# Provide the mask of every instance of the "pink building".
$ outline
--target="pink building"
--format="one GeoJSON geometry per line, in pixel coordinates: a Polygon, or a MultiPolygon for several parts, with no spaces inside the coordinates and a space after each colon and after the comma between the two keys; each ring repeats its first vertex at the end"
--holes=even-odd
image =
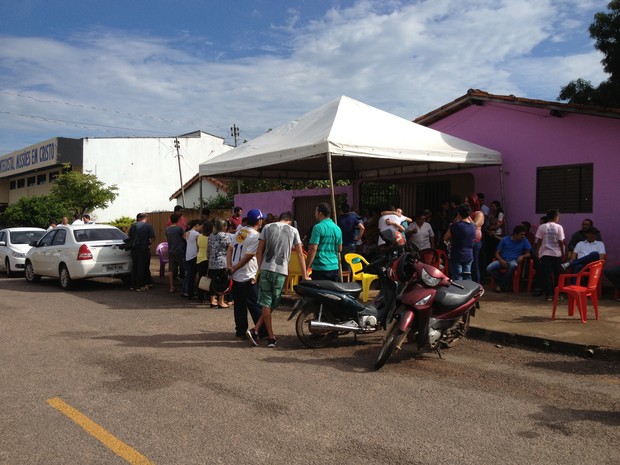
{"type": "MultiPolygon", "coordinates": [[[[415,120],[415,122],[454,136],[494,149],[502,153],[503,159],[504,207],[509,229],[525,219],[535,225],[548,208],[560,209],[560,221],[568,237],[578,230],[584,218],[590,218],[601,232],[610,264],[620,262],[619,203],[620,189],[620,109],[594,107],[495,95],[478,90],[469,90],[467,94],[415,120]]],[[[473,170],[476,191],[485,193],[487,203],[503,197],[496,167],[473,170]]]]}
{"type": "MultiPolygon", "coordinates": [[[[556,209],[561,212],[560,221],[568,238],[579,229],[584,218],[590,218],[601,232],[607,251],[608,263],[620,263],[619,204],[620,190],[620,109],[594,107],[495,95],[478,90],[469,90],[467,94],[415,120],[419,124],[498,151],[502,154],[503,165],[466,169],[455,169],[459,165],[446,165],[446,170],[434,170],[373,180],[396,186],[397,202],[410,217],[425,207],[436,211],[442,201],[455,194],[463,198],[469,192],[485,192],[487,205],[494,200],[501,200],[506,216],[508,233],[523,220],[533,224],[532,233],[547,209],[556,209]]],[[[319,198],[307,196],[327,195],[328,191],[302,190],[237,195],[234,200],[245,209],[258,208],[276,214],[291,209],[300,223],[300,231],[312,224],[314,207],[319,198]]],[[[349,203],[363,209],[370,205],[364,183],[371,180],[353,180],[352,187],[339,189],[336,193],[346,194],[349,203]]],[[[385,200],[391,200],[386,189],[385,200]]]]}

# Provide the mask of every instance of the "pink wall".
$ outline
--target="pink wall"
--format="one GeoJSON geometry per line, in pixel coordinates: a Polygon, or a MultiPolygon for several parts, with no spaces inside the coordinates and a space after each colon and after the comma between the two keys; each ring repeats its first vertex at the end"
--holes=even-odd
{"type": "MultiPolygon", "coordinates": [[[[327,195],[331,192],[329,188],[323,189],[310,189],[287,191],[264,192],[260,193],[242,194],[235,195],[235,205],[241,206],[245,212],[253,208],[259,208],[265,215],[271,213],[276,216],[286,211],[292,211],[294,214],[294,199],[297,197],[303,197],[319,195],[327,195]]],[[[335,194],[347,194],[348,199],[353,199],[353,190],[351,186],[336,187],[335,194]]]]}
{"type": "MultiPolygon", "coordinates": [[[[551,166],[590,163],[594,164],[593,212],[580,214],[561,214],[560,221],[568,237],[580,228],[582,219],[590,217],[601,232],[607,251],[609,263],[618,263],[620,259],[619,209],[620,188],[620,119],[607,118],[569,113],[558,117],[551,116],[548,110],[521,106],[487,102],[482,106],[470,106],[433,124],[432,128],[499,151],[503,154],[505,190],[505,210],[510,229],[525,219],[534,225],[538,224],[541,215],[535,212],[536,190],[536,168],[540,166],[551,166]]],[[[485,192],[487,204],[491,201],[500,199],[497,168],[485,168],[471,171],[476,177],[476,190],[485,192]]]]}

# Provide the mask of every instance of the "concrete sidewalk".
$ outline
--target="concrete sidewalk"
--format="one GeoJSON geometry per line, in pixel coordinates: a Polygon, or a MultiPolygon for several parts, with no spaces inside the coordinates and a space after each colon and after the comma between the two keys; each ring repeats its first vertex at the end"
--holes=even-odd
{"type": "MultiPolygon", "coordinates": [[[[524,292],[517,294],[510,292],[496,293],[487,285],[475,318],[471,318],[469,337],[490,340],[503,344],[519,344],[554,351],[559,351],[584,356],[590,356],[620,359],[620,302],[605,296],[599,300],[599,320],[594,320],[594,310],[588,299],[588,322],[581,323],[577,310],[572,318],[568,316],[568,305],[566,300],[558,302],[556,320],[551,320],[553,302],[547,302],[541,297],[535,298],[524,292]]],[[[156,257],[151,262],[151,272],[156,281],[166,283],[164,279],[158,277],[159,271],[159,262],[156,257]]],[[[283,294],[282,305],[293,305],[298,298],[297,294],[283,294]]],[[[370,290],[371,300],[377,294],[378,290],[370,290]]]]}
{"type": "MultiPolygon", "coordinates": [[[[545,301],[542,297],[532,297],[527,293],[514,294],[510,292],[496,293],[489,286],[485,286],[486,291],[480,302],[480,308],[471,320],[469,337],[489,340],[503,344],[517,344],[535,347],[545,350],[564,352],[584,356],[590,356],[620,359],[620,302],[604,296],[599,302],[599,320],[594,320],[594,309],[588,300],[588,323],[581,323],[577,309],[572,317],[568,317],[568,304],[566,300],[558,302],[555,320],[551,320],[553,303],[545,301]]],[[[283,303],[292,303],[297,299],[296,295],[284,294],[283,303]]],[[[374,298],[378,291],[370,290],[370,299],[374,298]]]]}
{"type": "Polygon", "coordinates": [[[535,298],[526,293],[496,293],[487,286],[487,291],[481,301],[481,308],[476,312],[476,317],[471,319],[471,337],[485,337],[530,345],[587,356],[604,356],[620,358],[620,302],[605,296],[599,300],[599,320],[595,320],[594,309],[588,300],[588,323],[581,323],[577,309],[572,317],[568,317],[568,304],[566,300],[558,302],[555,320],[551,320],[553,303],[545,301],[542,297],[535,298]]]}

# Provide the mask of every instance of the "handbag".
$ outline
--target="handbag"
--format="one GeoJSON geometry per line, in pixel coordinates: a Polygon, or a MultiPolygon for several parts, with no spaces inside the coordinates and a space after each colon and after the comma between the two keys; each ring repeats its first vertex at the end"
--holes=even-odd
{"type": "Polygon", "coordinates": [[[199,289],[205,291],[209,291],[210,289],[211,284],[211,280],[212,279],[207,276],[202,276],[199,281],[198,286],[199,289]]]}
{"type": "Polygon", "coordinates": [[[137,248],[138,246],[138,241],[137,237],[133,236],[123,239],[124,245],[121,247],[127,250],[133,250],[137,248]]]}

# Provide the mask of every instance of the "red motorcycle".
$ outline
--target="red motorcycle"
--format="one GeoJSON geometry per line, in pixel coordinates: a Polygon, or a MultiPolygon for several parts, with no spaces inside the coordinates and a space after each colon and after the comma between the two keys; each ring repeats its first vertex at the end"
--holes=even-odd
{"type": "Polygon", "coordinates": [[[394,278],[406,284],[399,298],[399,302],[395,315],[390,324],[382,348],[374,365],[375,369],[380,369],[395,350],[399,351],[406,340],[417,344],[418,349],[436,350],[441,358],[441,349],[454,346],[465,336],[469,326],[470,317],[475,315],[475,311],[484,292],[484,288],[478,283],[471,281],[452,281],[438,269],[419,260],[419,255],[415,252],[402,255],[392,270],[394,278]]]}

